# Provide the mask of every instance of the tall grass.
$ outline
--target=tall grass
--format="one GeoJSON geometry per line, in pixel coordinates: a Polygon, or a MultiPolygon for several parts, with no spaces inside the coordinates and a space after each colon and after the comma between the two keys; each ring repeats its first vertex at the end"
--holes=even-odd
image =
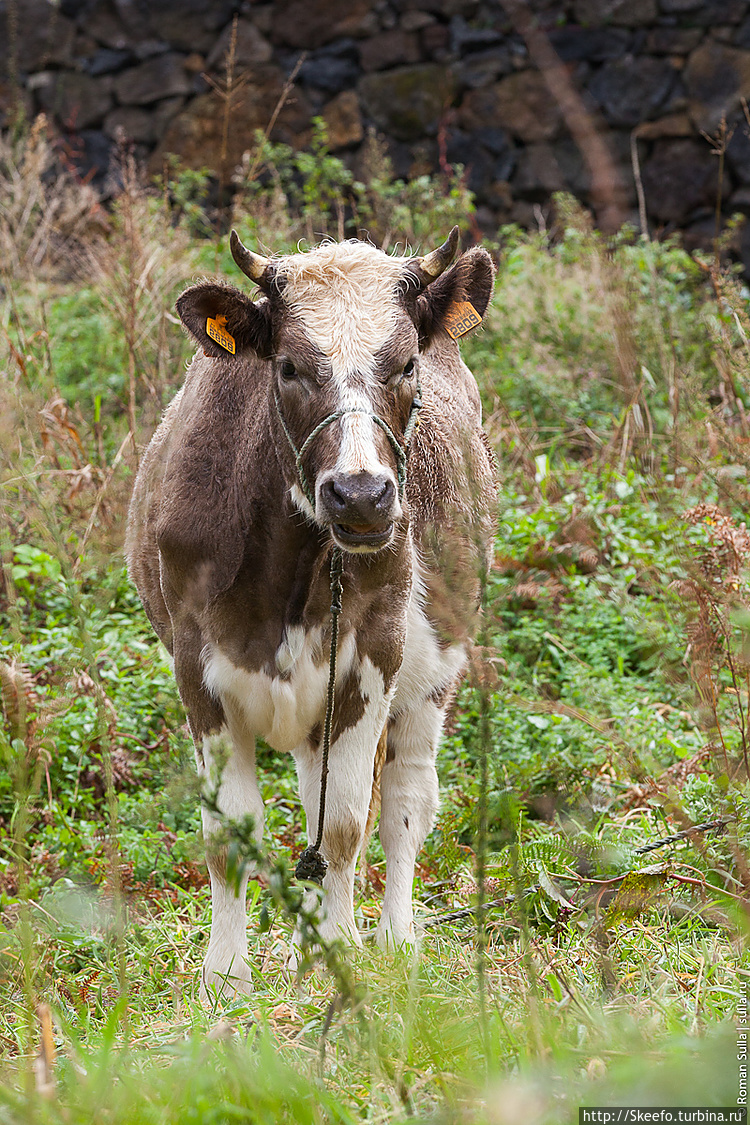
{"type": "MultiPolygon", "coordinates": [[[[2,583],[0,839],[0,965],[5,1001],[0,1012],[0,1118],[10,1121],[465,1121],[573,1121],[578,1104],[732,1104],[736,1097],[732,1018],[747,977],[748,540],[742,522],[747,500],[748,336],[744,286],[732,271],[625,232],[607,241],[569,200],[560,200],[553,235],[499,234],[499,287],[483,328],[463,349],[483,386],[488,430],[498,451],[501,494],[497,551],[485,584],[484,633],[472,683],[460,695],[441,753],[443,808],[420,862],[416,894],[423,927],[415,954],[386,957],[369,947],[295,980],[285,967],[292,926],[287,870],[302,829],[287,763],[259,748],[274,860],[262,858],[266,884],[251,883],[249,922],[256,993],[207,1013],[196,1003],[198,970],[208,933],[208,895],[198,836],[199,803],[184,720],[170,671],[123,572],[123,517],[139,451],[179,379],[189,349],[170,311],[178,288],[214,260],[216,243],[194,237],[196,180],[179,175],[152,195],[124,153],[121,196],[92,235],[77,225],[57,231],[41,192],[68,192],[68,182],[40,175],[40,125],[5,155],[0,193],[16,201],[0,237],[15,244],[4,260],[0,467],[2,583]]],[[[242,233],[283,251],[292,240],[363,221],[384,245],[437,240],[464,197],[458,179],[394,183],[382,158],[370,185],[354,186],[319,135],[316,167],[264,139],[241,173],[242,233]]],[[[376,838],[370,846],[357,922],[367,932],[376,918],[385,862],[376,838]]],[[[239,863],[250,848],[243,826],[226,826],[239,863]]]]}

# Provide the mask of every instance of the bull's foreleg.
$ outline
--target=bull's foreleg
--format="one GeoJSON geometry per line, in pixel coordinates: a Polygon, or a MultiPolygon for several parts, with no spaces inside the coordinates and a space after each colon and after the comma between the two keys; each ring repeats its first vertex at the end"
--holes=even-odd
{"type": "MultiPolygon", "coordinates": [[[[250,991],[251,974],[248,962],[246,904],[246,891],[250,871],[244,873],[238,887],[226,880],[226,849],[221,839],[224,828],[221,819],[204,808],[202,816],[211,888],[212,910],[210,939],[203,965],[200,995],[203,1002],[211,1002],[215,990],[226,1000],[235,993],[250,991]]],[[[198,766],[209,790],[218,784],[217,801],[220,812],[232,820],[240,820],[249,814],[253,817],[255,841],[260,844],[263,833],[263,802],[257,785],[255,769],[255,742],[226,707],[227,726],[218,734],[204,738],[198,766]]]]}
{"type": "Polygon", "coordinates": [[[389,721],[387,754],[381,777],[381,809],[379,833],[386,857],[386,882],[381,919],[376,930],[376,940],[381,947],[396,947],[414,940],[412,895],[415,861],[431,828],[438,805],[438,781],[435,765],[435,758],[444,718],[443,710],[427,697],[419,706],[402,711],[389,721]]]}
{"type": "MultiPolygon", "coordinates": [[[[353,898],[357,859],[363,842],[372,792],[374,759],[379,738],[386,720],[390,696],[384,693],[380,673],[365,659],[360,677],[361,707],[357,720],[340,732],[331,744],[321,851],[329,864],[323,883],[324,894],[320,935],[325,941],[343,937],[358,945],[362,943],[354,921],[353,898]]],[[[306,746],[295,752],[301,799],[306,813],[309,842],[314,842],[317,834],[320,792],[322,750],[306,746]]]]}

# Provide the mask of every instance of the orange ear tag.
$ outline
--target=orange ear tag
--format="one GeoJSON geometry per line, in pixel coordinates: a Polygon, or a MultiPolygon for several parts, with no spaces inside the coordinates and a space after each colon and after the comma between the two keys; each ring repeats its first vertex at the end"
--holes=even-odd
{"type": "Polygon", "coordinates": [[[444,326],[451,337],[456,340],[463,336],[482,322],[482,318],[472,304],[468,301],[456,301],[449,309],[444,322],[444,326]]]}
{"type": "Polygon", "coordinates": [[[234,337],[226,331],[227,318],[223,316],[218,316],[215,318],[208,318],[206,324],[206,331],[209,336],[222,347],[233,355],[236,350],[234,337]]]}

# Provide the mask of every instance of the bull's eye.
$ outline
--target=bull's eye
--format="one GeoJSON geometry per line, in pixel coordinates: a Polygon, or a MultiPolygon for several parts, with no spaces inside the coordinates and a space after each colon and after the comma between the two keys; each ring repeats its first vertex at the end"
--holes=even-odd
{"type": "Polygon", "coordinates": [[[406,378],[410,377],[414,371],[415,363],[412,357],[404,366],[402,373],[403,377],[406,378]]]}
{"type": "Polygon", "coordinates": [[[290,360],[286,359],[281,362],[280,371],[282,378],[286,380],[292,380],[296,375],[296,369],[293,363],[290,360]]]}

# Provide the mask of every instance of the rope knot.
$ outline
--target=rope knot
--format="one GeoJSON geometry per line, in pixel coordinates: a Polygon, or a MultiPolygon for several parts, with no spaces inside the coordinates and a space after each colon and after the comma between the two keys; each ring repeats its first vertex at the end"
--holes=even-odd
{"type": "Polygon", "coordinates": [[[314,845],[309,845],[301,854],[295,869],[295,876],[297,880],[313,882],[321,886],[329,864],[314,845]]]}

